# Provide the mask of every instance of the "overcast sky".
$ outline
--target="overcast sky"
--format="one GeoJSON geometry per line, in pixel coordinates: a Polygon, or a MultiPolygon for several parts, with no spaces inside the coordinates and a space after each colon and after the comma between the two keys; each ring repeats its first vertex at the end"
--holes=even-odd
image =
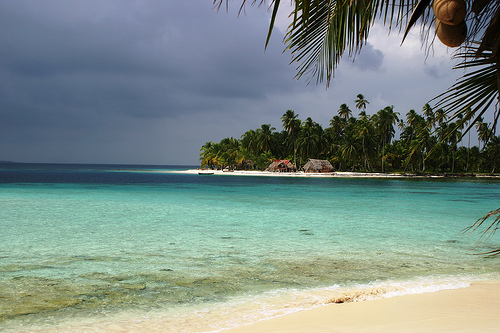
{"type": "MultiPolygon", "coordinates": [[[[436,42],[433,53],[427,58],[416,29],[400,48],[401,36],[376,24],[371,31],[369,42],[354,62],[347,58],[340,65],[328,90],[324,84],[309,84],[307,79],[295,80],[295,67],[289,65],[290,55],[283,52],[283,31],[276,27],[268,50],[264,49],[270,13],[264,8],[247,7],[244,15],[237,16],[240,1],[234,1],[229,11],[215,12],[211,0],[92,0],[78,1],[56,0],[0,0],[0,159],[23,162],[99,163],[173,164],[199,165],[199,149],[207,141],[218,141],[225,137],[239,137],[246,131],[268,123],[281,130],[280,117],[290,108],[303,120],[309,117],[326,127],[342,103],[347,103],[357,116],[354,103],[357,94],[362,93],[370,103],[366,112],[372,114],[391,104],[402,116],[411,109],[420,111],[425,103],[454,83],[462,73],[452,71],[451,51],[436,42]]],[[[284,27],[285,21],[280,19],[279,26],[284,27]]]]}

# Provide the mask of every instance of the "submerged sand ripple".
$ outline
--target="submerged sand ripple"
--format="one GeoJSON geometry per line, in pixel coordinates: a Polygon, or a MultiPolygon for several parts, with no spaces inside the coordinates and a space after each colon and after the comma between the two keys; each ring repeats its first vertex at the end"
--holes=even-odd
{"type": "MultiPolygon", "coordinates": [[[[232,266],[218,269],[216,265],[209,271],[198,270],[179,272],[164,267],[152,272],[128,272],[117,274],[102,272],[91,272],[83,273],[71,279],[61,279],[33,276],[37,271],[24,271],[25,275],[16,275],[0,280],[0,325],[16,320],[22,316],[25,323],[47,321],[46,314],[55,322],[72,312],[92,316],[108,315],[122,311],[147,308],[167,309],[185,304],[201,304],[207,302],[222,302],[230,297],[246,295],[256,295],[266,291],[294,288],[299,289],[312,286],[325,287],[337,284],[348,285],[365,283],[369,281],[389,279],[394,276],[400,277],[441,273],[466,268],[466,263],[439,263],[440,267],[424,258],[418,261],[403,260],[398,262],[388,262],[382,255],[380,260],[358,260],[354,262],[347,259],[330,259],[326,257],[313,257],[308,260],[263,259],[250,266],[246,261],[243,265],[238,265],[235,260],[232,266]]],[[[356,296],[348,295],[339,295],[344,302],[356,296]]]]}

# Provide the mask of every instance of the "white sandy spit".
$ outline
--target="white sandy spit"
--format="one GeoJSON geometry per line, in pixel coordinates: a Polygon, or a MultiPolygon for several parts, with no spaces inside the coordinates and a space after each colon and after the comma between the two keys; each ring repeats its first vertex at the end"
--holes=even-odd
{"type": "MultiPolygon", "coordinates": [[[[378,173],[345,172],[315,173],[306,173],[302,171],[296,172],[280,172],[258,171],[246,171],[242,170],[228,171],[219,170],[199,169],[189,169],[191,170],[177,171],[170,171],[176,173],[210,175],[223,175],[246,176],[262,176],[285,177],[308,177],[331,178],[406,178],[415,177],[415,175],[409,174],[378,173]]],[[[439,176],[425,176],[428,177],[441,177],[439,176]]]]}

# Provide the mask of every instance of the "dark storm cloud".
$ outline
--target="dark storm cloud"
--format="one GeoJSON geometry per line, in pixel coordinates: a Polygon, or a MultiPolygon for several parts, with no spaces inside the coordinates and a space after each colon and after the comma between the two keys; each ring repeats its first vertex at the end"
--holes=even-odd
{"type": "Polygon", "coordinates": [[[3,33],[1,39],[3,51],[2,62],[6,69],[23,76],[34,77],[90,72],[95,73],[146,73],[151,74],[158,71],[162,74],[174,69],[161,62],[158,53],[162,47],[154,46],[153,42],[161,36],[154,25],[143,15],[129,2],[124,1],[111,6],[109,2],[25,1],[2,2],[2,10],[1,25],[3,33]]]}
{"type": "Polygon", "coordinates": [[[61,110],[87,110],[91,112],[134,114],[139,117],[158,117],[183,112],[191,112],[209,104],[216,98],[241,98],[246,99],[265,98],[265,92],[285,88],[275,83],[282,78],[286,62],[277,49],[264,54],[265,16],[260,16],[260,23],[240,17],[237,24],[229,24],[237,18],[234,13],[217,13],[212,10],[210,1],[198,1],[91,1],[79,2],[57,1],[17,1],[0,3],[0,15],[1,79],[10,86],[1,90],[4,103],[23,103],[27,111],[36,116],[35,108],[47,108],[47,112],[61,110]],[[249,29],[256,33],[247,35],[249,29]]]}
{"type": "MultiPolygon", "coordinates": [[[[446,65],[430,62],[427,75],[422,68],[423,58],[416,61],[394,48],[400,41],[379,44],[387,39],[386,32],[373,31],[376,38],[369,41],[355,60],[344,58],[328,91],[322,83],[307,85],[307,78],[297,82],[295,78],[295,65],[289,66],[290,56],[283,53],[283,34],[276,28],[267,51],[264,47],[270,16],[265,8],[247,7],[245,13],[238,17],[239,2],[230,2],[229,13],[214,11],[211,0],[98,0],[73,1],[61,0],[13,0],[0,2],[0,155],[0,160],[42,162],[196,164],[201,144],[231,136],[239,137],[246,131],[268,122],[280,130],[280,117],[288,109],[293,109],[304,119],[309,116],[326,126],[340,104],[354,100],[357,93],[363,93],[369,100],[374,111],[387,105],[422,105],[443,87],[434,87],[428,76],[438,73],[441,86],[446,78],[446,65]],[[407,85],[409,92],[400,91],[407,85]]],[[[289,23],[280,21],[281,28],[289,23]]]]}
{"type": "MultiPolygon", "coordinates": [[[[139,1],[125,0],[115,1],[17,0],[0,2],[0,143],[0,159],[32,161],[104,162],[143,161],[144,151],[150,151],[150,163],[162,163],[165,159],[157,151],[173,149],[168,159],[181,163],[196,161],[198,145],[212,138],[202,131],[215,127],[207,122],[221,123],[217,118],[200,116],[217,112],[217,117],[245,115],[248,104],[267,100],[270,94],[293,92],[293,69],[288,67],[288,57],[282,53],[281,34],[276,30],[273,36],[274,43],[265,52],[264,45],[268,24],[266,10],[248,7],[246,13],[238,17],[236,6],[228,12],[215,12],[210,0],[168,1],[161,0],[139,1]],[[198,136],[181,137],[191,131],[198,136]],[[203,125],[195,121],[203,118],[203,125]]],[[[243,121],[231,120],[239,125],[243,121]]]]}

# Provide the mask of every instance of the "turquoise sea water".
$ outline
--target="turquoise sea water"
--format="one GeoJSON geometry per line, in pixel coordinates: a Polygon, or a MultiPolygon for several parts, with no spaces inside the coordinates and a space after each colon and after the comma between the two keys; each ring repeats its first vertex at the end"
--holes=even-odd
{"type": "Polygon", "coordinates": [[[229,176],[204,176],[171,172],[188,167],[4,164],[0,168],[0,330],[12,331],[87,332],[143,331],[154,332],[197,332],[212,331],[319,305],[332,301],[355,300],[462,287],[475,280],[500,278],[500,258],[487,258],[473,253],[490,251],[500,244],[497,234],[479,247],[474,246],[478,236],[463,237],[458,233],[489,211],[498,207],[500,181],[473,179],[362,179],[229,176]]]}

